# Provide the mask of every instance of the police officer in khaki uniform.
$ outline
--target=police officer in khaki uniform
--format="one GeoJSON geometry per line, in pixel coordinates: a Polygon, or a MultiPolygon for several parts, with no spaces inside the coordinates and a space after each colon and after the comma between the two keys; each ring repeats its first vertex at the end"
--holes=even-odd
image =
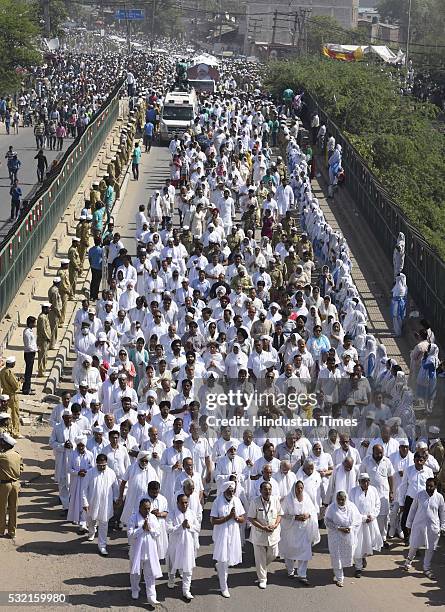
{"type": "Polygon", "coordinates": [[[62,259],[60,263],[61,267],[58,274],[61,280],[59,289],[60,295],[62,302],[62,306],[59,323],[59,328],[64,324],[66,312],[67,301],[73,297],[71,293],[71,286],[69,280],[68,271],[69,259],[62,259]]]}
{"type": "Polygon", "coordinates": [[[20,487],[19,478],[24,469],[22,459],[19,453],[14,450],[16,440],[5,431],[0,434],[0,536],[5,535],[12,540],[15,537],[17,525],[17,516],[18,498],[20,487]]]}
{"type": "Polygon", "coordinates": [[[19,403],[18,393],[20,386],[19,382],[13,371],[17,359],[13,356],[6,357],[4,369],[0,370],[0,387],[2,391],[8,398],[7,405],[11,418],[11,425],[14,436],[20,436],[20,426],[19,403]]]}
{"type": "Polygon", "coordinates": [[[86,252],[90,246],[91,228],[92,217],[91,215],[87,215],[80,228],[80,233],[79,237],[80,241],[77,246],[80,259],[81,270],[83,266],[86,252]]]}
{"type": "Polygon", "coordinates": [[[76,237],[72,237],[72,244],[68,251],[69,267],[68,269],[69,273],[69,280],[71,288],[71,294],[75,295],[77,279],[82,270],[81,261],[79,253],[80,238],[76,237]]]}
{"type": "Polygon", "coordinates": [[[89,199],[91,206],[91,212],[94,212],[96,207],[97,202],[101,200],[101,196],[99,188],[99,183],[98,181],[94,181],[90,190],[89,199]]]}
{"type": "Polygon", "coordinates": [[[7,411],[8,409],[7,407],[9,399],[9,396],[3,393],[0,397],[0,434],[5,432],[12,436],[13,434],[11,420],[10,415],[7,411]],[[6,405],[3,408],[2,404],[6,405]]]}
{"type": "Polygon", "coordinates": [[[37,319],[37,336],[38,358],[38,376],[43,377],[46,370],[48,348],[49,350],[52,335],[51,332],[51,328],[49,320],[49,312],[51,305],[48,301],[41,305],[42,310],[37,319]]]}
{"type": "Polygon", "coordinates": [[[48,291],[48,302],[52,305],[48,315],[51,331],[51,339],[49,348],[54,349],[57,341],[58,333],[58,327],[60,320],[62,308],[62,299],[60,295],[60,287],[61,281],[60,277],[55,277],[53,280],[53,284],[48,291]]]}

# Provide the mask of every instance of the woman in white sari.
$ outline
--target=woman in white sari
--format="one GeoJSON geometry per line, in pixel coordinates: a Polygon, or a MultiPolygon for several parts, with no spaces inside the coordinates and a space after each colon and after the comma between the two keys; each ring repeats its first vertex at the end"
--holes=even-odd
{"type": "Polygon", "coordinates": [[[348,497],[345,491],[340,491],[336,494],[336,498],[328,507],[325,517],[325,522],[328,532],[328,545],[335,582],[338,587],[344,587],[344,568],[353,566],[354,561],[354,557],[357,541],[357,532],[362,522],[362,518],[356,506],[348,500],[348,497]]]}
{"type": "Polygon", "coordinates": [[[320,541],[317,519],[317,511],[310,497],[304,491],[304,485],[301,481],[297,481],[292,489],[282,502],[283,517],[281,524],[282,528],[279,548],[280,554],[285,560],[288,576],[294,576],[294,570],[297,565],[297,575],[300,582],[307,585],[308,581],[306,574],[308,563],[312,557],[312,547],[320,541]]]}
{"type": "Polygon", "coordinates": [[[216,564],[220,585],[221,595],[226,598],[231,597],[227,584],[228,570],[229,566],[239,565],[242,561],[242,548],[240,527],[245,521],[245,510],[240,500],[235,494],[235,483],[231,481],[225,481],[221,488],[221,494],[217,496],[212,506],[210,514],[210,519],[213,526],[213,538],[214,546],[213,559],[216,560],[216,564]]]}

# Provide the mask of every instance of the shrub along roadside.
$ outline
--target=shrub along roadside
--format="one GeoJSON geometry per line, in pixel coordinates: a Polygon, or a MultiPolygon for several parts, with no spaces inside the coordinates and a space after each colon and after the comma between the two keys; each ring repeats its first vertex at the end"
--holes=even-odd
{"type": "Polygon", "coordinates": [[[409,97],[400,96],[396,80],[388,69],[362,63],[345,63],[322,58],[308,58],[289,62],[273,62],[267,67],[266,85],[274,94],[281,96],[283,90],[290,86],[296,91],[303,90],[310,92],[333,121],[363,157],[372,171],[419,232],[436,252],[445,260],[445,137],[432,127],[431,120],[435,118],[437,110],[433,105],[420,103],[409,97]]]}

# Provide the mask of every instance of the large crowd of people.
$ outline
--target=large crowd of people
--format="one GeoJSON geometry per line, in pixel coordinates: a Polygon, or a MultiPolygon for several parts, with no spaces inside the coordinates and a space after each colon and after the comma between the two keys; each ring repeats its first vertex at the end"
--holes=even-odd
{"type": "MultiPolygon", "coordinates": [[[[408,571],[419,547],[425,547],[424,572],[432,579],[431,558],[445,524],[443,492],[445,485],[444,450],[437,425],[419,426],[414,407],[422,400],[427,411],[435,404],[437,348],[432,331],[424,324],[413,352],[409,377],[368,329],[368,314],[353,280],[350,252],[344,236],[329,225],[311,187],[311,154],[298,144],[302,126],[297,116],[291,122],[284,118],[271,97],[262,93],[258,65],[228,61],[222,64],[218,93],[201,96],[199,112],[190,128],[171,139],[169,177],[138,210],[133,246],[125,246],[110,214],[102,231],[82,247],[93,271],[90,298],[83,300],[74,320],[74,347],[77,357],[72,374],[75,390],[65,393],[51,415],[51,437],[60,502],[68,518],[91,543],[97,537],[99,553],[106,557],[108,530],[128,530],[131,596],[137,600],[143,573],[149,603],[157,604],[156,586],[165,560],[169,588],[175,589],[178,571],[185,599],[193,599],[193,571],[197,564],[204,504],[210,503],[214,558],[222,597],[230,597],[228,569],[241,563],[247,540],[253,545],[259,589],[266,589],[270,562],[282,557],[289,576],[309,585],[308,568],[322,528],[326,527],[335,584],[344,586],[344,568],[354,566],[355,577],[361,577],[370,555],[388,547],[395,537],[410,546],[405,566],[408,571]]],[[[144,108],[143,135],[156,135],[156,105],[161,106],[172,61],[164,58],[162,71],[152,58],[153,76],[142,83],[137,66],[126,64],[127,86],[133,105],[144,108]]],[[[394,257],[393,319],[401,334],[406,302],[403,237],[399,237],[394,257]]],[[[50,301],[39,316],[40,327],[51,341],[50,301]]],[[[136,141],[132,155],[133,175],[143,155],[150,155],[146,137],[146,154],[136,141]]],[[[77,238],[64,265],[69,266],[80,246],[77,238]]],[[[2,444],[11,452],[15,440],[6,432],[2,444]]],[[[97,208],[88,204],[83,220],[97,208]]],[[[342,157],[334,141],[331,154],[342,157]]],[[[60,277],[51,291],[59,292],[60,277]]],[[[109,59],[115,69],[120,59],[109,59]]]]}

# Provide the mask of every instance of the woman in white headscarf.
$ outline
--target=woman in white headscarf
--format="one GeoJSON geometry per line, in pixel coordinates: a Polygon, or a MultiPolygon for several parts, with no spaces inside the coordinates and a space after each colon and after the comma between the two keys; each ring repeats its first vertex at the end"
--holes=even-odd
{"type": "Polygon", "coordinates": [[[118,356],[114,364],[114,366],[127,375],[127,383],[129,387],[133,387],[134,381],[135,376],[136,378],[136,370],[134,364],[130,361],[129,357],[128,352],[125,348],[121,347],[119,350],[118,356]]]}
{"type": "Polygon", "coordinates": [[[376,361],[377,341],[373,335],[367,335],[364,349],[363,354],[362,362],[364,369],[364,376],[369,379],[369,378],[374,379],[376,368],[376,361]]]}
{"type": "Polygon", "coordinates": [[[425,353],[422,359],[420,369],[417,378],[416,394],[418,398],[423,399],[427,413],[431,413],[436,393],[437,381],[437,375],[436,371],[439,365],[439,347],[435,344],[431,344],[425,353]]]}
{"type": "Polygon", "coordinates": [[[235,342],[232,346],[231,350],[228,354],[225,360],[225,375],[228,380],[236,380],[240,369],[247,369],[248,356],[242,351],[239,343],[235,342]]]}
{"type": "Polygon", "coordinates": [[[219,579],[221,593],[224,598],[230,597],[227,582],[229,567],[242,563],[242,550],[240,526],[245,522],[245,510],[240,500],[235,494],[235,483],[231,481],[225,481],[221,487],[221,492],[216,498],[212,505],[210,513],[210,518],[213,529],[213,537],[214,547],[213,558],[216,562],[216,567],[219,579]]]}
{"type": "Polygon", "coordinates": [[[363,362],[364,353],[365,353],[366,340],[367,336],[366,329],[364,324],[359,324],[356,328],[356,334],[354,339],[353,344],[357,351],[360,361],[363,362]]]}
{"type": "Polygon", "coordinates": [[[328,532],[328,546],[335,578],[335,582],[338,587],[344,587],[344,568],[353,566],[354,560],[354,554],[357,542],[357,532],[362,522],[362,518],[356,506],[348,500],[347,492],[343,491],[339,491],[336,495],[335,500],[328,506],[325,517],[325,522],[328,532]]]}
{"type": "Polygon", "coordinates": [[[402,328],[403,322],[406,317],[407,309],[407,296],[408,290],[406,282],[406,276],[402,273],[400,273],[396,278],[394,286],[392,290],[391,311],[391,315],[393,323],[395,337],[400,337],[402,333],[402,328]]]}
{"type": "Polygon", "coordinates": [[[386,363],[388,359],[387,354],[386,346],[382,343],[378,343],[376,349],[376,364],[374,376],[374,380],[378,380],[382,373],[384,373],[386,369],[386,363]]]}
{"type": "Polygon", "coordinates": [[[318,310],[321,320],[323,321],[329,317],[327,316],[332,316],[334,320],[338,320],[338,315],[336,306],[332,303],[331,298],[328,294],[323,298],[323,302],[320,305],[318,310]]]}
{"type": "Polygon", "coordinates": [[[363,313],[359,308],[359,303],[357,303],[354,310],[350,323],[348,327],[344,326],[346,333],[347,333],[354,338],[358,335],[359,331],[357,331],[366,325],[366,317],[363,313]]]}
{"type": "Polygon", "coordinates": [[[330,341],[331,347],[336,349],[343,344],[345,334],[343,328],[341,324],[338,320],[334,320],[330,322],[330,329],[326,334],[330,341]]]}
{"type": "Polygon", "coordinates": [[[405,258],[405,235],[401,232],[400,232],[397,239],[393,254],[393,258],[394,278],[395,278],[403,271],[405,258]]]}
{"type": "Polygon", "coordinates": [[[293,576],[296,566],[299,582],[308,585],[308,580],[306,575],[308,563],[312,558],[312,547],[320,541],[320,536],[318,526],[317,511],[309,495],[304,492],[304,484],[299,479],[282,503],[283,515],[281,525],[281,537],[278,550],[285,561],[288,576],[293,576]]]}

